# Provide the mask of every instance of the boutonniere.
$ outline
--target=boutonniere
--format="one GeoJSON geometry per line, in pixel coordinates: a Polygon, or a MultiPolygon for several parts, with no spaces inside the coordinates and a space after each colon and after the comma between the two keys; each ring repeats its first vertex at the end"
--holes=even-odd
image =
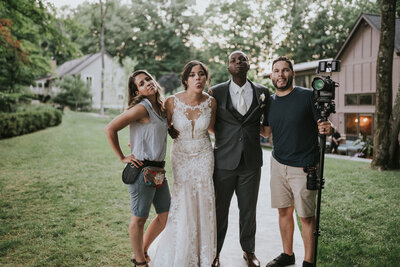
{"type": "Polygon", "coordinates": [[[264,108],[266,106],[265,99],[266,98],[264,93],[262,93],[259,98],[260,102],[260,108],[264,108]]]}

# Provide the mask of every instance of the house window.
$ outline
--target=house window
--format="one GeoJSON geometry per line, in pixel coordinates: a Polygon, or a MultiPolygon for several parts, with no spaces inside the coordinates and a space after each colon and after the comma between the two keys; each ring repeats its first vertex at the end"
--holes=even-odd
{"type": "Polygon", "coordinates": [[[372,115],[362,114],[364,115],[359,115],[359,133],[363,136],[372,136],[372,115]]]}
{"type": "Polygon", "coordinates": [[[92,76],[87,76],[86,79],[86,85],[88,88],[92,88],[92,76]]]}
{"type": "Polygon", "coordinates": [[[357,114],[347,114],[345,115],[346,119],[346,135],[357,135],[358,129],[357,131],[358,125],[358,119],[357,114]]]}
{"type": "Polygon", "coordinates": [[[372,128],[373,122],[373,114],[348,113],[346,114],[345,115],[345,122],[346,127],[345,131],[346,135],[355,136],[361,135],[364,137],[372,137],[373,127],[372,128]]]}
{"type": "Polygon", "coordinates": [[[363,94],[365,95],[360,95],[359,98],[359,104],[362,105],[373,105],[374,101],[373,103],[373,95],[371,94],[363,94]]]}
{"type": "Polygon", "coordinates": [[[357,95],[345,95],[345,105],[357,105],[357,95]]]}
{"type": "Polygon", "coordinates": [[[345,105],[375,105],[375,93],[370,93],[366,94],[346,94],[345,97],[345,105]]]}
{"type": "Polygon", "coordinates": [[[311,83],[315,75],[300,75],[295,77],[295,85],[302,87],[309,88],[311,88],[311,83]]]}
{"type": "Polygon", "coordinates": [[[295,83],[296,85],[301,87],[305,87],[307,86],[306,83],[306,77],[304,76],[299,76],[295,77],[295,83]]]}

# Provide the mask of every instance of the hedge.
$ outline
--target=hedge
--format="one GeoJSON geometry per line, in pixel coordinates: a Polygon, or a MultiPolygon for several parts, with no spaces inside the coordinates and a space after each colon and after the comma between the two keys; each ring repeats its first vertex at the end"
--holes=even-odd
{"type": "Polygon", "coordinates": [[[20,112],[10,113],[0,113],[0,139],[12,137],[21,135],[29,133],[43,129],[51,126],[55,126],[60,124],[62,120],[62,112],[54,108],[47,108],[41,108],[34,110],[20,112]]]}

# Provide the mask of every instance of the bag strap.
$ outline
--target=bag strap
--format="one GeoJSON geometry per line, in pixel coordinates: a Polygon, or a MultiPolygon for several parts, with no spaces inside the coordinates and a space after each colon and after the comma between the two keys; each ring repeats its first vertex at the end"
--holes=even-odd
{"type": "Polygon", "coordinates": [[[164,168],[165,164],[165,161],[154,161],[144,160],[142,161],[143,163],[142,167],[151,166],[157,167],[164,168]]]}

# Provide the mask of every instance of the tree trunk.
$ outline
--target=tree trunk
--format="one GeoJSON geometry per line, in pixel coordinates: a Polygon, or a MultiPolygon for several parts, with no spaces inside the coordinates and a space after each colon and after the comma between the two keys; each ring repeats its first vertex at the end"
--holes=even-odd
{"type": "Polygon", "coordinates": [[[399,169],[400,167],[400,148],[399,144],[400,134],[399,136],[400,128],[400,86],[399,84],[397,95],[393,109],[392,115],[390,120],[391,126],[390,144],[389,151],[389,166],[387,166],[391,169],[399,169]]]}
{"type": "Polygon", "coordinates": [[[375,116],[374,147],[374,155],[371,165],[380,169],[387,169],[389,164],[390,131],[390,116],[392,112],[392,80],[393,58],[394,48],[395,26],[395,1],[391,0],[381,0],[381,14],[380,37],[380,41],[377,59],[376,80],[376,105],[375,116]]]}
{"type": "Polygon", "coordinates": [[[9,70],[8,68],[8,73],[10,78],[8,79],[10,80],[9,87],[9,93],[15,93],[15,87],[17,83],[17,76],[18,68],[22,67],[17,65],[19,64],[15,64],[11,66],[9,70]]]}
{"type": "MultiPolygon", "coordinates": [[[[101,73],[101,91],[100,110],[100,115],[103,116],[104,114],[104,71],[105,67],[104,60],[105,51],[104,44],[104,20],[106,12],[106,11],[103,10],[103,7],[102,0],[99,0],[100,4],[101,18],[101,30],[100,35],[101,55],[101,60],[102,64],[101,73]]],[[[107,9],[107,4],[106,7],[107,9]]]]}

